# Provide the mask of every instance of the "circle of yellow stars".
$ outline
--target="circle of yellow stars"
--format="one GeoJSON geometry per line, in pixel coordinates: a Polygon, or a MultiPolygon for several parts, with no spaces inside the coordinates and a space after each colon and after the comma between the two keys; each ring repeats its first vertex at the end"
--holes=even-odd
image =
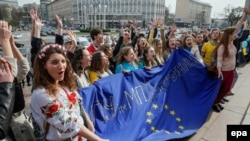
{"type": "MultiPolygon", "coordinates": [[[[178,128],[181,130],[183,130],[186,128],[180,124],[182,120],[180,117],[176,117],[174,116],[176,116],[176,112],[173,110],[169,110],[169,106],[166,104],[163,106],[164,110],[169,111],[169,114],[175,118],[176,122],[180,123],[179,124],[178,128]]],[[[147,120],[146,118],[146,123],[150,125],[151,125],[153,121],[152,118],[154,114],[152,113],[154,112],[149,111],[147,113],[146,111],[147,120]]],[[[155,127],[156,126],[151,126],[151,131],[154,132],[159,132],[160,130],[155,127]]],[[[159,108],[158,104],[152,104],[152,108],[155,110],[157,110],[159,108]]],[[[163,131],[167,134],[171,134],[171,132],[167,130],[163,131]]],[[[182,133],[181,132],[175,131],[174,133],[178,135],[182,133]]]]}

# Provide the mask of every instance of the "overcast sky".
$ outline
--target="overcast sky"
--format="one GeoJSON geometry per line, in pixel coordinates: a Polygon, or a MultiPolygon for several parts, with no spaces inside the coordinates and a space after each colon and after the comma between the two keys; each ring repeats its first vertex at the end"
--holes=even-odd
{"type": "MultiPolygon", "coordinates": [[[[214,17],[218,17],[219,14],[222,13],[224,8],[228,5],[230,5],[236,7],[240,6],[243,7],[245,6],[245,0],[201,0],[199,1],[210,3],[212,7],[212,13],[211,15],[214,19],[214,17]]],[[[168,7],[170,7],[170,12],[173,13],[175,12],[176,4],[176,0],[166,0],[166,4],[164,4],[168,7]]],[[[38,5],[40,2],[40,0],[18,0],[19,6],[22,6],[23,4],[36,2],[38,5]]]]}

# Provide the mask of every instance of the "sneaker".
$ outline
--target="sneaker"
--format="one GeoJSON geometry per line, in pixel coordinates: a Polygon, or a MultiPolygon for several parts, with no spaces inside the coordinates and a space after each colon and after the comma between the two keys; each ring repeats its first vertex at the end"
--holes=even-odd
{"type": "Polygon", "coordinates": [[[219,106],[217,105],[219,104],[214,104],[213,107],[212,107],[215,112],[219,113],[221,110],[219,106]]]}
{"type": "Polygon", "coordinates": [[[222,98],[223,102],[229,102],[229,100],[225,98],[222,98]]]}
{"type": "Polygon", "coordinates": [[[231,92],[230,91],[227,95],[227,96],[231,96],[235,94],[231,92]]]}
{"type": "Polygon", "coordinates": [[[225,101],[224,103],[223,98],[220,102],[221,104],[225,104],[225,101]]]}
{"type": "Polygon", "coordinates": [[[224,108],[222,105],[218,104],[218,107],[220,108],[221,112],[224,108]]]}

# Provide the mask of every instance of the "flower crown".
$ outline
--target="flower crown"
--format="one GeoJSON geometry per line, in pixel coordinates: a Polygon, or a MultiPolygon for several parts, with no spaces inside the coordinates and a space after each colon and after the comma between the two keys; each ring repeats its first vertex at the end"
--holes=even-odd
{"type": "Polygon", "coordinates": [[[38,54],[39,59],[43,59],[45,57],[45,53],[51,48],[56,48],[60,49],[65,52],[65,51],[64,47],[58,44],[51,44],[47,45],[41,49],[39,55],[38,54]]]}

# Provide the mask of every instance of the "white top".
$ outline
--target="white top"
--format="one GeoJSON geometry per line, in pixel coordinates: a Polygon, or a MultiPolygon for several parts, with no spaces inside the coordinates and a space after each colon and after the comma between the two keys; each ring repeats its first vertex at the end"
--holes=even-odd
{"type": "Polygon", "coordinates": [[[64,89],[68,92],[69,98],[63,89],[60,89],[55,97],[49,96],[47,92],[44,88],[38,88],[33,91],[30,106],[32,115],[37,124],[40,126],[41,130],[45,133],[47,124],[49,127],[46,137],[47,140],[59,141],[67,139],[76,136],[84,124],[84,122],[80,114],[80,109],[78,101],[81,99],[79,95],[76,91],[74,92],[69,92],[66,88],[64,89]]]}

